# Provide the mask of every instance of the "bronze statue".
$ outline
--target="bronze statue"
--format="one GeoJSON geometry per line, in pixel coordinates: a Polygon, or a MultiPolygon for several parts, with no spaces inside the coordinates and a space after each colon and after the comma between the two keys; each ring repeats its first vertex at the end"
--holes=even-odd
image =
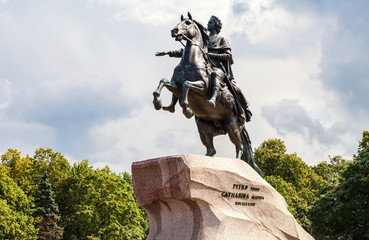
{"type": "Polygon", "coordinates": [[[187,118],[191,118],[194,114],[201,140],[207,150],[206,156],[214,156],[216,152],[213,143],[213,137],[222,134],[228,134],[236,149],[236,157],[245,161],[257,171],[261,175],[263,174],[254,161],[251,143],[245,127],[245,122],[250,121],[251,113],[248,108],[247,102],[241,91],[234,80],[231,68],[233,61],[230,46],[226,38],[219,35],[221,24],[220,20],[214,16],[211,17],[208,24],[209,36],[206,28],[192,18],[188,12],[188,18],[181,17],[181,21],[171,32],[172,37],[177,41],[186,41],[184,48],[175,51],[157,52],[156,56],[168,55],[172,57],[177,57],[182,59],[174,70],[171,81],[164,78],[159,82],[159,87],[153,92],[154,98],[153,102],[157,111],[161,109],[174,112],[176,103],[180,100],[180,105],[183,109],[183,113],[187,118]],[[160,94],[163,86],[173,93],[171,105],[163,107],[160,98],[160,94]]]}

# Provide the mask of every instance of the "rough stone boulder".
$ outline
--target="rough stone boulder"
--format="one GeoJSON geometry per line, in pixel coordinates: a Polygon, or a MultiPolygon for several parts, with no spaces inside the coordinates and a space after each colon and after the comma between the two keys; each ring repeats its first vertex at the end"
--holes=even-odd
{"type": "Polygon", "coordinates": [[[306,240],[313,239],[296,221],[287,209],[287,205],[283,197],[261,177],[246,163],[237,159],[217,158],[194,155],[177,155],[147,160],[133,163],[132,168],[133,187],[139,204],[146,212],[149,218],[150,230],[147,240],[223,240],[227,239],[238,240],[257,240],[280,239],[296,240],[301,239],[306,240]]]}

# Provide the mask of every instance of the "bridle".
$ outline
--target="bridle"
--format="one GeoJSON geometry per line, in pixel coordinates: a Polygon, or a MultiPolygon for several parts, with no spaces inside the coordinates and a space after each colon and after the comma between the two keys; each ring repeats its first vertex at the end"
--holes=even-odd
{"type": "MultiPolygon", "coordinates": [[[[182,38],[186,39],[188,41],[193,45],[198,47],[201,51],[203,54],[204,58],[206,62],[212,64],[210,65],[215,66],[214,62],[212,62],[211,58],[208,57],[208,54],[206,50],[203,50],[206,48],[203,48],[188,37],[185,35],[181,33],[182,34],[177,34],[183,37],[182,38]]],[[[179,42],[184,46],[182,47],[186,47],[184,43],[183,43],[181,39],[179,42]]],[[[185,30],[188,30],[187,26],[185,30]]],[[[192,23],[193,25],[193,20],[192,23]]]]}

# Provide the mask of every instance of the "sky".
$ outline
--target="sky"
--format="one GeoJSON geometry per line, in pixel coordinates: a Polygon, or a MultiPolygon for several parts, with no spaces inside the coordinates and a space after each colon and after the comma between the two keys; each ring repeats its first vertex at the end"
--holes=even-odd
{"type": "MultiPolygon", "coordinates": [[[[180,43],[171,38],[170,31],[180,20],[181,14],[191,13],[193,18],[205,25],[212,15],[218,16],[224,25],[220,34],[227,37],[232,48],[234,77],[248,100],[253,116],[251,122],[245,124],[255,149],[265,140],[277,138],[283,140],[287,148],[287,153],[295,153],[310,165],[329,160],[329,156],[339,155],[351,160],[364,131],[369,129],[369,53],[369,1],[363,0],[202,0],[173,1],[165,0],[34,0],[0,0],[0,154],[5,153],[8,148],[16,148],[24,154],[32,155],[37,147],[48,147],[63,154],[72,163],[86,158],[96,169],[108,165],[114,172],[131,171],[132,162],[176,154],[205,154],[205,147],[201,144],[194,119],[185,119],[178,106],[175,113],[156,111],[152,104],[152,93],[156,88],[161,78],[170,79],[179,59],[166,56],[156,57],[154,52],[181,48],[180,43]]],[[[214,139],[218,157],[235,157],[235,150],[227,136],[219,136],[214,139]]],[[[169,104],[171,95],[165,88],[162,97],[164,105],[169,104]]]]}

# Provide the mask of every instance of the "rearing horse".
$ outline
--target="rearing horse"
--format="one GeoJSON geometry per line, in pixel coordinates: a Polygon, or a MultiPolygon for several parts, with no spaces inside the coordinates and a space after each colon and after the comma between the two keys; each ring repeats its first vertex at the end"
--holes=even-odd
{"type": "Polygon", "coordinates": [[[188,13],[188,18],[184,19],[181,15],[181,21],[175,28],[171,30],[172,36],[175,40],[180,41],[185,40],[186,44],[182,54],[181,60],[174,70],[171,81],[164,78],[159,82],[159,85],[153,94],[154,98],[153,102],[156,109],[161,109],[174,112],[174,107],[179,99],[185,117],[190,118],[195,114],[196,122],[201,141],[206,148],[206,156],[214,156],[216,153],[213,143],[214,136],[228,133],[231,142],[235,145],[236,151],[236,157],[245,161],[262,176],[262,172],[254,162],[250,139],[244,125],[245,122],[237,116],[236,103],[233,96],[227,87],[223,87],[219,93],[216,102],[216,107],[209,104],[206,100],[210,98],[209,87],[209,81],[212,68],[206,55],[208,39],[205,28],[197,22],[188,13]],[[163,87],[166,87],[169,91],[173,93],[172,103],[167,107],[163,107],[160,98],[160,94],[163,87]]]}

